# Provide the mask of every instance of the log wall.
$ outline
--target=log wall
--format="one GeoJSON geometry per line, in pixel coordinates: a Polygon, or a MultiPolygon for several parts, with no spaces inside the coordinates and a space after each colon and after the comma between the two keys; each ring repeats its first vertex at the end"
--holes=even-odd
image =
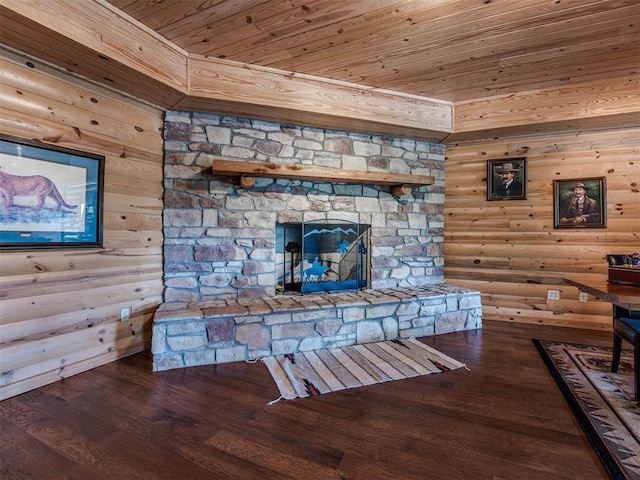
{"type": "Polygon", "coordinates": [[[27,139],[35,139],[65,147],[105,156],[104,224],[103,247],[95,249],[43,250],[0,252],[0,400],[149,348],[152,316],[162,299],[162,112],[58,73],[42,64],[5,52],[0,55],[0,133],[27,139]],[[132,307],[130,321],[120,322],[120,309],[132,307]]]}
{"type": "Polygon", "coordinates": [[[571,276],[585,279],[607,276],[606,254],[636,252],[640,250],[640,167],[639,148],[640,128],[626,128],[505,138],[448,145],[446,167],[445,212],[445,277],[447,281],[482,291],[483,319],[543,324],[606,330],[611,329],[611,305],[589,296],[587,302],[580,302],[578,289],[563,284],[563,277],[571,276]],[[575,179],[606,176],[608,228],[574,229],[553,229],[553,180],[575,179]],[[486,201],[487,160],[523,157],[528,159],[527,200],[486,201]],[[547,300],[548,289],[560,290],[560,300],[547,300]]]}

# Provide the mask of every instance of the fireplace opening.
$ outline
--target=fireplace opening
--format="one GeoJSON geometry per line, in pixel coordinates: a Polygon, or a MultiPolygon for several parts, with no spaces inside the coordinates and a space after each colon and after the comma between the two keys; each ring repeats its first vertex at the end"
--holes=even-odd
{"type": "Polygon", "coordinates": [[[295,292],[304,293],[363,289],[369,288],[370,252],[369,235],[370,225],[344,221],[329,222],[325,220],[300,223],[276,223],[276,265],[277,279],[276,292],[282,294],[295,292]]]}

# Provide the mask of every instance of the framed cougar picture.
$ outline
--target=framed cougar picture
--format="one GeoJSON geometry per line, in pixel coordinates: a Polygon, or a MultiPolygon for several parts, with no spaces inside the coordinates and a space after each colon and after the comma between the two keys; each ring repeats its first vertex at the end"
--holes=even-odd
{"type": "Polygon", "coordinates": [[[97,247],[102,246],[102,205],[104,157],[49,145],[4,136],[0,136],[0,249],[62,248],[97,247]]]}
{"type": "Polygon", "coordinates": [[[527,180],[526,159],[525,157],[487,161],[487,200],[521,200],[526,199],[526,184],[527,180]]]}

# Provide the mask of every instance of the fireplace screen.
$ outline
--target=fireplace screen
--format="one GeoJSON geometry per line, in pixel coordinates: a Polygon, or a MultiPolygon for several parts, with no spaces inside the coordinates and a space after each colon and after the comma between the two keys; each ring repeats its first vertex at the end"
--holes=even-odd
{"type": "Polygon", "coordinates": [[[355,290],[369,287],[369,235],[370,225],[342,221],[333,223],[325,221],[313,221],[304,223],[278,223],[276,227],[277,289],[279,293],[299,292],[303,293],[344,290],[355,290]]]}

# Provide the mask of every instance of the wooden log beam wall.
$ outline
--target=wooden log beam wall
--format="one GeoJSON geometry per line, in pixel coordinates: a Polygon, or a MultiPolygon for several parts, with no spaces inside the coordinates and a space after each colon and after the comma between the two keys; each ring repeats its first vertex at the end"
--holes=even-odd
{"type": "Polygon", "coordinates": [[[640,124],[640,79],[635,75],[587,82],[560,88],[555,87],[524,92],[517,94],[486,98],[475,101],[456,103],[454,107],[454,133],[446,141],[451,144],[459,142],[510,136],[545,133],[551,134],[560,131],[577,131],[583,129],[606,129],[632,127],[640,124]]]}
{"type": "Polygon", "coordinates": [[[482,291],[483,317],[488,319],[607,330],[611,330],[611,305],[589,296],[587,303],[579,302],[578,290],[563,283],[563,277],[601,278],[607,275],[606,253],[636,253],[640,244],[640,128],[616,128],[566,133],[555,133],[450,144],[447,149],[445,206],[445,277],[447,281],[482,291]],[[607,228],[577,229],[553,229],[553,180],[589,178],[605,176],[607,189],[607,228]],[[505,159],[523,156],[528,158],[527,200],[486,201],[487,159],[505,159]],[[560,301],[546,299],[548,289],[560,290],[560,301]]]}
{"type": "Polygon", "coordinates": [[[40,2],[17,0],[3,0],[0,13],[3,18],[2,41],[13,48],[67,68],[86,77],[166,109],[181,109],[226,114],[335,129],[340,129],[440,141],[452,132],[452,103],[342,82],[196,55],[191,56],[105,2],[100,1],[70,2],[63,0],[40,2]]]}
{"type": "Polygon", "coordinates": [[[162,111],[124,101],[122,96],[65,77],[35,61],[4,52],[0,57],[0,132],[17,137],[36,140],[105,156],[104,229],[104,248],[90,249],[11,251],[0,253],[0,400],[149,348],[153,313],[162,300],[163,285],[162,274],[162,111]],[[127,307],[133,308],[129,321],[120,322],[120,310],[127,307]]]}
{"type": "Polygon", "coordinates": [[[363,131],[376,134],[418,138],[431,141],[440,141],[452,132],[452,107],[450,103],[394,92],[251,65],[242,65],[237,63],[191,55],[189,62],[189,94],[175,107],[180,110],[194,110],[221,111],[227,114],[247,116],[278,122],[286,121],[324,128],[355,131],[363,131]]]}

